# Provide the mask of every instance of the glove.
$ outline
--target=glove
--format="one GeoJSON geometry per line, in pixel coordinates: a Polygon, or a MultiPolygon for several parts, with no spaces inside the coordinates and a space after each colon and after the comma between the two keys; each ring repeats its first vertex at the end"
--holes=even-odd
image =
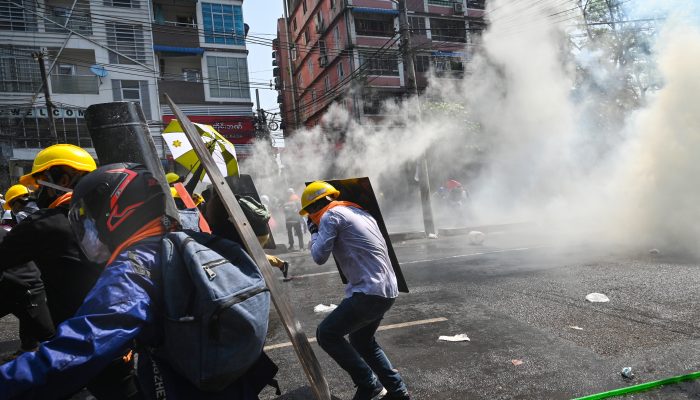
{"type": "Polygon", "coordinates": [[[307,226],[310,233],[313,234],[318,233],[318,226],[309,218],[307,218],[307,226]]]}

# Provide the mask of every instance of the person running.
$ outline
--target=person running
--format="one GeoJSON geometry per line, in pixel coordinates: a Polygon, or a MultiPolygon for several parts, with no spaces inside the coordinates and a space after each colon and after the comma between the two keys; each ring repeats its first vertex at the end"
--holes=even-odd
{"type": "Polygon", "coordinates": [[[345,201],[335,201],[341,192],[326,182],[316,181],[308,185],[302,194],[300,215],[307,216],[307,224],[311,233],[310,249],[313,260],[319,265],[324,264],[332,253],[348,283],[345,289],[345,297],[337,308],[330,313],[318,326],[316,334],[318,344],[349,374],[357,389],[353,400],[370,400],[386,392],[382,399],[409,400],[410,396],[406,386],[397,370],[395,370],[374,336],[382,319],[394,303],[398,293],[397,280],[390,261],[387,245],[374,218],[357,204],[345,201]],[[344,338],[349,334],[349,342],[344,338]]]}

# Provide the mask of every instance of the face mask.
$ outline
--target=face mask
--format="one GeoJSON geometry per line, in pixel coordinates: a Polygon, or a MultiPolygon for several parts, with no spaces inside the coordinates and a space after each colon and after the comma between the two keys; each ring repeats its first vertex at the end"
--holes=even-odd
{"type": "Polygon", "coordinates": [[[89,218],[84,218],[83,223],[84,233],[81,239],[80,245],[87,258],[93,262],[102,263],[108,260],[111,254],[107,246],[99,239],[96,227],[94,221],[89,218]]]}

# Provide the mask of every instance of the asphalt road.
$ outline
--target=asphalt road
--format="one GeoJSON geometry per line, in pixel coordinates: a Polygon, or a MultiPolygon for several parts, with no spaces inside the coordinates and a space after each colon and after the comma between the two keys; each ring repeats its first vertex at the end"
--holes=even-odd
{"type": "MultiPolygon", "coordinates": [[[[674,255],[651,255],[644,249],[622,251],[605,249],[593,244],[555,245],[555,239],[528,231],[490,233],[483,246],[470,245],[465,236],[443,237],[437,240],[415,240],[393,243],[411,291],[401,295],[382,323],[386,329],[377,334],[378,341],[402,375],[415,399],[566,399],[700,370],[698,311],[696,304],[700,303],[698,264],[674,255]],[[605,293],[611,300],[607,303],[588,303],[584,297],[591,292],[605,293]],[[439,335],[454,335],[466,333],[471,342],[438,342],[439,335]],[[620,376],[620,369],[631,366],[636,376],[630,383],[620,376]],[[522,360],[522,365],[514,365],[512,360],[522,360]]],[[[309,338],[315,336],[315,328],[325,315],[312,311],[317,304],[339,303],[344,290],[332,261],[322,267],[313,264],[307,252],[280,255],[291,262],[293,279],[283,285],[309,338]]],[[[279,398],[266,388],[262,399],[312,399],[307,381],[274,311],[271,316],[267,352],[280,368],[278,376],[283,393],[279,398]]],[[[334,395],[338,399],[351,399],[355,389],[347,376],[317,345],[312,343],[334,395]]],[[[700,382],[687,382],[628,397],[643,399],[683,399],[700,397],[700,382]]],[[[10,316],[0,321],[0,352],[16,349],[16,324],[10,316]]]]}

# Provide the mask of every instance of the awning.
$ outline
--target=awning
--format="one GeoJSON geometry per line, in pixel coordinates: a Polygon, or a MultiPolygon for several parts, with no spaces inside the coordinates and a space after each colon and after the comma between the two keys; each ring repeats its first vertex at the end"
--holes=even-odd
{"type": "Polygon", "coordinates": [[[156,52],[164,52],[173,53],[190,54],[199,55],[203,54],[205,50],[203,48],[181,47],[175,46],[157,45],[153,45],[153,50],[156,52]]]}
{"type": "Polygon", "coordinates": [[[399,11],[394,9],[373,8],[369,7],[355,7],[351,10],[356,13],[382,14],[399,15],[399,11]]]}
{"type": "Polygon", "coordinates": [[[432,56],[437,57],[464,57],[464,53],[460,52],[442,51],[434,51],[433,53],[432,51],[432,56]]]}

